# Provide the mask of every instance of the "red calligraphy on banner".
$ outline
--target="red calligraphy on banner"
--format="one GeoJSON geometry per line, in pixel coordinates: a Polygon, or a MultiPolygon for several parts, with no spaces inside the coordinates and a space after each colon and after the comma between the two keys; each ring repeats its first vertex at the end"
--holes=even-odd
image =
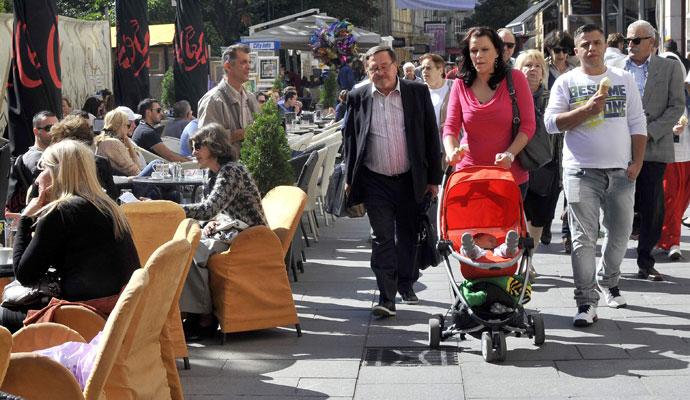
{"type": "MultiPolygon", "coordinates": [[[[32,49],[27,23],[23,21],[19,20],[16,25],[14,36],[14,48],[17,53],[13,55],[16,59],[20,82],[25,87],[31,89],[41,86],[44,82],[41,76],[40,70],[42,66],[39,59],[39,54],[32,49]]],[[[56,88],[61,89],[61,82],[58,70],[60,64],[59,55],[59,36],[57,33],[57,16],[54,22],[51,26],[45,43],[41,43],[39,48],[46,49],[46,60],[49,74],[53,83],[56,88]],[[58,46],[58,52],[54,50],[58,46]]]]}
{"type": "Polygon", "coordinates": [[[132,69],[134,77],[138,77],[144,67],[150,67],[149,50],[149,44],[150,36],[147,30],[143,38],[143,44],[139,37],[140,26],[138,20],[133,19],[129,22],[133,29],[131,37],[124,33],[121,34],[121,40],[117,50],[117,61],[119,66],[124,69],[132,69]]]}
{"type": "Polygon", "coordinates": [[[204,34],[202,31],[195,40],[196,33],[194,27],[188,24],[178,35],[178,39],[175,44],[175,53],[177,62],[180,66],[186,72],[192,71],[200,65],[204,65],[207,64],[208,56],[206,47],[204,45],[204,34]]]}

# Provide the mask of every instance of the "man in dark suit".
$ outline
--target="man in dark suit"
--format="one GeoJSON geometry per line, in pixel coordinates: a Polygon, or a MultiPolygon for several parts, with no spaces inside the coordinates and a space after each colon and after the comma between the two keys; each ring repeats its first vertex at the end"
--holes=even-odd
{"type": "Polygon", "coordinates": [[[379,303],[372,310],[375,316],[387,317],[395,315],[395,293],[400,292],[403,303],[412,304],[419,302],[412,286],[415,280],[414,256],[418,207],[427,192],[436,197],[441,179],[441,153],[435,115],[428,88],[420,83],[398,79],[396,56],[390,47],[378,46],[367,51],[365,64],[371,82],[354,89],[348,95],[346,116],[344,123],[344,149],[347,166],[346,183],[350,204],[365,203],[373,232],[371,266],[375,274],[380,294],[379,303]]]}

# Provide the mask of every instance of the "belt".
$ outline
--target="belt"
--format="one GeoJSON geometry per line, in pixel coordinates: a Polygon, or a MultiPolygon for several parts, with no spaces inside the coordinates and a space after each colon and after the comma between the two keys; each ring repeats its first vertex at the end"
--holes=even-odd
{"type": "Polygon", "coordinates": [[[410,175],[410,171],[405,172],[400,174],[390,175],[381,174],[370,170],[369,168],[365,167],[364,168],[370,173],[385,179],[392,180],[399,180],[404,178],[410,175]]]}

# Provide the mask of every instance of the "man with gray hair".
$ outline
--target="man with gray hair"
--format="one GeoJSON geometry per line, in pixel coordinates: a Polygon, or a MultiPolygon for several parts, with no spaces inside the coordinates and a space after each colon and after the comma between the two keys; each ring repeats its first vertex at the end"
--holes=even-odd
{"type": "Polygon", "coordinates": [[[404,74],[403,79],[420,82],[421,83],[423,83],[423,80],[415,74],[415,66],[412,62],[408,62],[403,65],[403,70],[404,74]]]}
{"type": "Polygon", "coordinates": [[[516,39],[510,29],[504,28],[497,29],[497,33],[503,42],[503,48],[502,57],[505,63],[512,67],[516,61],[513,57],[516,45],[516,39]]]}
{"type": "Polygon", "coordinates": [[[173,105],[174,120],[166,124],[165,128],[163,132],[163,136],[173,137],[179,139],[186,125],[194,118],[193,115],[190,103],[186,100],[180,100],[173,105]]]}
{"type": "Polygon", "coordinates": [[[256,98],[245,90],[243,85],[249,78],[250,58],[249,54],[250,50],[248,46],[243,44],[236,44],[227,48],[223,53],[223,61],[224,77],[219,84],[208,92],[198,101],[198,124],[199,128],[213,122],[219,123],[225,130],[229,137],[231,142],[239,154],[241,142],[244,138],[245,130],[253,121],[253,114],[258,113],[260,109],[256,98]]]}
{"type": "Polygon", "coordinates": [[[664,216],[663,179],[667,163],[674,163],[673,133],[672,129],[684,111],[685,99],[683,89],[684,78],[681,64],[669,59],[659,57],[654,53],[657,46],[657,32],[648,21],[639,20],[630,24],[627,29],[626,43],[628,47],[628,56],[620,61],[621,66],[633,75],[642,99],[646,117],[648,137],[643,165],[636,183],[635,208],[637,215],[635,226],[639,226],[639,235],[637,251],[638,279],[663,280],[663,276],[655,269],[655,260],[651,252],[660,239],[664,216]]]}

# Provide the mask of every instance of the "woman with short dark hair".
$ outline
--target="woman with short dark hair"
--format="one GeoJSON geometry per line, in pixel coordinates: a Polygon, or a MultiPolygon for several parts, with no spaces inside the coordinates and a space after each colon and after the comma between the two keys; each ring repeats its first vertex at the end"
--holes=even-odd
{"type": "Polygon", "coordinates": [[[204,199],[199,203],[182,205],[187,217],[207,222],[203,229],[203,236],[194,257],[194,261],[187,278],[180,302],[180,310],[188,314],[184,324],[186,337],[190,340],[214,333],[217,327],[212,315],[212,303],[205,264],[211,255],[228,249],[231,236],[218,237],[216,230],[222,223],[232,220],[239,220],[249,227],[267,224],[261,202],[261,196],[258,188],[245,166],[237,162],[238,156],[222,127],[216,123],[211,123],[200,129],[190,140],[193,155],[201,168],[207,168],[209,179],[203,186],[204,199]]]}
{"type": "Polygon", "coordinates": [[[503,46],[501,39],[493,29],[486,27],[475,27],[470,29],[463,41],[463,59],[460,79],[455,80],[451,90],[443,133],[443,144],[448,163],[459,167],[486,165],[496,165],[510,170],[524,197],[528,183],[528,172],[515,160],[515,156],[521,151],[535,133],[535,115],[532,95],[525,77],[520,71],[509,68],[501,57],[503,46]],[[511,96],[508,91],[506,78],[509,73],[512,80],[520,116],[520,123],[517,134],[513,138],[513,113],[511,96]],[[461,129],[465,134],[458,139],[461,129]]]}

